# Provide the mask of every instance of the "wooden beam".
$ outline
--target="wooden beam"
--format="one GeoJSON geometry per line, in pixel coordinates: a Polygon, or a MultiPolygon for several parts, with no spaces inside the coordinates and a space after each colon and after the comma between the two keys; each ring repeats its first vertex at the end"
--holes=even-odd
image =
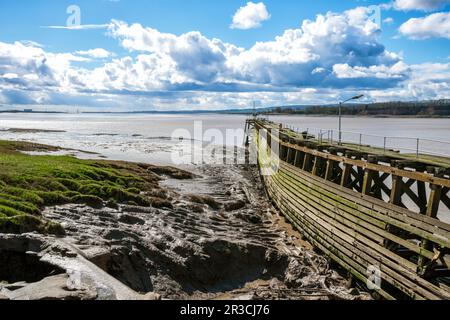
{"type": "MultiPolygon", "coordinates": [[[[364,173],[362,187],[362,193],[366,195],[370,195],[372,191],[372,184],[374,180],[374,176],[377,175],[378,177],[378,172],[374,172],[374,171],[367,168],[365,170],[364,168],[364,173]]],[[[371,163],[377,163],[377,159],[374,157],[369,157],[368,161],[371,163]]]]}
{"type": "Polygon", "coordinates": [[[448,188],[443,188],[443,190],[441,194],[441,199],[444,204],[445,204],[448,209],[450,209],[450,199],[448,195],[447,194],[449,190],[448,188]]]}
{"type": "Polygon", "coordinates": [[[351,175],[352,165],[348,164],[344,164],[344,168],[343,170],[341,182],[341,186],[346,187],[348,187],[349,183],[349,180],[351,175]]]}
{"type": "MultiPolygon", "coordinates": [[[[439,206],[441,198],[442,186],[430,185],[431,191],[430,196],[427,207],[426,216],[433,218],[436,218],[437,214],[438,214],[439,206]]],[[[418,263],[419,272],[423,275],[425,275],[427,271],[427,264],[431,261],[420,255],[418,263]]],[[[433,246],[431,242],[425,239],[422,239],[421,248],[432,251],[433,246]]]]}
{"type": "Polygon", "coordinates": [[[393,175],[399,175],[404,177],[429,183],[438,185],[442,185],[444,187],[450,187],[450,179],[440,177],[431,175],[428,173],[417,172],[405,170],[398,168],[388,166],[381,164],[371,164],[366,161],[354,159],[326,153],[315,150],[311,150],[310,148],[293,145],[291,147],[309,154],[316,156],[321,156],[322,158],[335,160],[336,162],[346,163],[364,168],[369,168],[373,170],[385,173],[389,173],[393,175]]]}
{"type": "Polygon", "coordinates": [[[312,171],[312,174],[317,176],[318,174],[317,175],[319,168],[319,156],[318,158],[317,156],[313,158],[314,163],[312,171]]]}
{"type": "Polygon", "coordinates": [[[336,162],[328,158],[326,166],[325,177],[324,177],[326,180],[331,181],[333,180],[333,176],[336,164],[336,162]]]}
{"type": "Polygon", "coordinates": [[[310,163],[312,159],[313,156],[310,153],[306,153],[305,155],[303,164],[302,169],[305,171],[309,172],[310,167],[310,163]]]}

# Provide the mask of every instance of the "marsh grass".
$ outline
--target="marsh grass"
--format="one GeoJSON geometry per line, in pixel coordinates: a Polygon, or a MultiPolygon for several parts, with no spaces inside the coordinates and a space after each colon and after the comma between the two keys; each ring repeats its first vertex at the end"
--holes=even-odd
{"type": "Polygon", "coordinates": [[[159,197],[145,195],[152,194],[159,189],[158,182],[161,178],[154,172],[163,172],[172,171],[175,176],[184,176],[188,173],[180,172],[173,168],[167,169],[141,164],[108,161],[82,160],[68,156],[55,156],[47,155],[39,156],[23,154],[19,151],[54,151],[58,148],[22,142],[14,142],[0,141],[0,233],[20,233],[36,231],[43,233],[63,234],[64,230],[60,225],[47,221],[42,218],[41,212],[44,207],[72,203],[84,204],[96,208],[100,208],[104,206],[115,207],[119,204],[125,204],[143,206],[170,207],[171,203],[164,197],[164,193],[158,193],[159,197]]]}

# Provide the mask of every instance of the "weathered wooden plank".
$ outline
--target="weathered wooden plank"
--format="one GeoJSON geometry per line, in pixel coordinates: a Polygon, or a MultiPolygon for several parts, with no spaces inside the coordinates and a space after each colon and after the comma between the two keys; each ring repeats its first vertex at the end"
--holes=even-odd
{"type": "MultiPolygon", "coordinates": [[[[409,283],[411,287],[425,295],[429,299],[436,299],[436,296],[432,296],[425,290],[417,286],[402,276],[399,277],[399,282],[393,279],[399,275],[391,272],[393,276],[391,282],[393,281],[395,286],[403,288],[402,291],[406,290],[402,283],[409,283]]],[[[355,258],[360,255],[365,255],[367,260],[373,263],[381,261],[385,263],[390,267],[399,269],[401,267],[395,262],[391,262],[387,259],[382,259],[382,257],[377,253],[372,252],[375,258],[370,257],[363,252],[359,251],[354,253],[349,256],[355,258]]],[[[400,270],[408,275],[407,276],[411,277],[415,280],[421,282],[421,284],[428,286],[430,289],[429,283],[406,269],[400,270]]],[[[437,287],[432,285],[432,290],[437,294],[441,296],[450,297],[450,294],[447,294],[437,287]]],[[[338,238],[336,238],[336,230],[330,230],[332,238],[333,238],[335,242],[338,238]]],[[[355,248],[356,242],[354,242],[349,245],[347,242],[347,249],[355,248]]],[[[285,194],[282,200],[286,200],[286,197],[291,199],[291,196],[285,194]]],[[[313,221],[317,223],[312,223],[312,225],[317,226],[321,224],[316,220],[313,221]]],[[[317,230],[314,234],[315,237],[321,231],[317,230]]],[[[361,245],[367,252],[367,248],[368,249],[366,245],[361,245]]],[[[277,187],[280,187],[276,182],[274,185],[277,187]]],[[[282,205],[287,202],[286,201],[282,201],[282,205]]],[[[280,193],[278,188],[277,189],[276,193],[280,193]]],[[[304,220],[302,224],[307,224],[304,220]]],[[[345,245],[342,241],[340,245],[345,245]]],[[[335,245],[336,248],[340,247],[335,245]]],[[[383,270],[385,271],[391,271],[390,270],[383,270]]],[[[289,209],[293,210],[292,207],[289,209]]],[[[295,207],[298,210],[302,211],[295,207]]],[[[411,295],[411,292],[408,293],[411,295]]]]}
{"type": "MultiPolygon", "coordinates": [[[[320,236],[316,237],[316,234],[308,233],[307,224],[303,222],[296,221],[292,215],[286,215],[289,221],[300,230],[301,230],[311,243],[312,245],[316,247],[322,251],[332,259],[338,263],[343,267],[351,272],[356,278],[365,283],[368,280],[363,269],[353,260],[351,258],[341,254],[336,250],[336,248],[322,240],[320,236]]],[[[377,292],[387,299],[394,300],[394,297],[390,295],[390,294],[383,290],[378,290],[377,292]]],[[[271,197],[277,202],[275,193],[271,193],[271,197]]],[[[279,208],[283,208],[281,203],[277,203],[279,204],[279,208]]]]}
{"type": "MultiPolygon", "coordinates": [[[[308,228],[314,228],[313,237],[317,239],[317,235],[323,238],[329,243],[331,243],[331,249],[342,258],[342,253],[351,260],[355,261],[355,259],[360,262],[363,267],[366,268],[371,264],[379,264],[381,261],[386,262],[377,254],[375,254],[375,258],[365,255],[367,261],[357,258],[364,254],[355,246],[357,242],[350,243],[342,241],[339,244],[340,238],[335,236],[338,236],[342,235],[338,233],[333,229],[327,230],[329,235],[332,238],[327,237],[317,226],[320,225],[320,219],[307,222],[307,218],[302,222],[302,226],[308,228]]],[[[382,276],[390,283],[413,298],[420,298],[414,291],[420,292],[420,294],[429,299],[437,299],[437,296],[423,288],[418,286],[400,274],[394,272],[385,266],[382,270],[387,273],[382,276]],[[410,287],[405,286],[404,283],[410,284],[410,287]]],[[[285,206],[282,201],[280,205],[284,207],[284,211],[294,210],[285,206]]],[[[433,288],[437,290],[439,295],[443,296],[443,294],[438,287],[433,288]]],[[[276,198],[276,194],[272,195],[276,198]]],[[[305,214],[304,218],[308,216],[305,214]]],[[[284,196],[283,199],[287,199],[284,196]]],[[[364,246],[362,247],[366,248],[368,247],[364,246]]],[[[391,265],[395,265],[392,262],[391,265]]]]}
{"type": "Polygon", "coordinates": [[[297,207],[298,205],[303,206],[328,223],[332,226],[339,229],[334,230],[336,233],[341,231],[345,233],[347,238],[346,238],[349,243],[351,243],[356,239],[360,241],[366,245],[372,247],[380,253],[390,257],[393,260],[414,272],[416,269],[416,265],[402,258],[390,251],[382,247],[383,239],[376,241],[365,236],[370,232],[367,229],[366,235],[362,232],[357,231],[358,227],[354,227],[354,229],[349,228],[343,224],[342,219],[335,218],[335,220],[324,217],[324,213],[316,207],[314,207],[311,203],[303,201],[300,204],[298,201],[298,196],[292,193],[284,187],[278,182],[278,186],[284,189],[282,190],[291,196],[294,203],[291,202],[291,204],[297,207]]]}
{"type": "MultiPolygon", "coordinates": [[[[426,213],[427,216],[434,218],[437,216],[441,196],[442,188],[441,186],[431,185],[431,189],[430,198],[428,202],[426,213]]],[[[419,263],[418,261],[419,268],[422,272],[426,272],[426,265],[430,260],[424,257],[419,257],[419,263]]],[[[432,250],[432,243],[427,239],[422,239],[421,247],[427,250],[432,250]]]]}
{"type": "MultiPolygon", "coordinates": [[[[374,210],[375,211],[380,214],[379,218],[387,222],[386,220],[393,221],[390,219],[397,220],[405,224],[409,224],[415,228],[421,229],[430,233],[437,234],[442,238],[450,238],[450,225],[435,219],[423,215],[417,214],[397,206],[392,206],[379,199],[358,194],[353,191],[346,189],[340,189],[337,185],[313,176],[306,172],[297,169],[283,162],[279,164],[281,168],[288,168],[301,179],[308,178],[312,179],[316,181],[328,190],[332,190],[333,193],[345,199],[345,201],[349,201],[348,205],[352,205],[366,213],[372,215],[374,210]]],[[[447,241],[444,247],[450,245],[450,241],[447,241]]]]}
{"type": "Polygon", "coordinates": [[[397,175],[416,180],[426,182],[450,188],[450,180],[442,178],[436,177],[427,173],[421,172],[412,171],[404,170],[380,164],[372,164],[366,161],[362,160],[358,160],[345,157],[338,156],[304,147],[299,146],[280,141],[278,138],[272,135],[272,139],[278,140],[284,146],[308,153],[313,156],[319,156],[325,159],[329,159],[359,167],[363,169],[369,169],[385,173],[389,173],[393,175],[397,175]]]}
{"type": "MultiPolygon", "coordinates": [[[[380,265],[383,275],[383,280],[413,299],[450,299],[450,292],[445,286],[435,285],[416,273],[417,265],[382,246],[385,240],[391,241],[413,252],[420,257],[419,266],[425,267],[437,257],[443,261],[449,260],[444,252],[438,256],[432,251],[434,242],[441,249],[448,250],[450,246],[450,225],[438,220],[432,212],[431,195],[427,212],[428,216],[417,214],[401,207],[401,194],[406,193],[420,209],[423,214],[426,194],[426,183],[438,182],[440,194],[435,196],[434,201],[436,208],[442,200],[445,205],[450,200],[446,195],[450,187],[446,185],[450,180],[442,175],[434,178],[429,172],[425,173],[423,167],[416,167],[417,171],[404,170],[403,162],[397,169],[383,164],[374,164],[373,155],[365,153],[354,155],[358,157],[365,157],[368,161],[350,158],[324,152],[319,144],[305,142],[302,146],[292,145],[298,141],[286,131],[287,141],[280,143],[288,152],[287,163],[281,160],[279,172],[264,178],[269,196],[295,226],[307,234],[308,240],[349,271],[361,281],[367,281],[366,269],[368,264],[380,265]],[[393,177],[392,191],[383,182],[392,175],[393,177]],[[422,240],[421,245],[406,240],[414,235],[422,240]],[[334,173],[348,189],[332,182],[334,173]],[[381,191],[390,196],[391,204],[382,200],[381,191]],[[350,182],[352,168],[356,166],[355,181],[350,182]],[[417,180],[417,196],[410,188],[417,180]],[[394,227],[392,233],[385,229],[389,224],[394,227]],[[345,167],[338,172],[334,169],[341,164],[345,167]],[[301,169],[296,166],[302,157],[301,169]],[[353,191],[354,187],[362,193],[353,191]]],[[[387,299],[395,297],[382,289],[380,293],[387,299]]],[[[386,161],[393,158],[387,157],[386,161]]]]}
{"type": "MultiPolygon", "coordinates": [[[[368,249],[366,245],[360,246],[364,249],[360,251],[358,242],[351,243],[351,245],[342,240],[333,233],[329,232],[328,236],[322,232],[319,228],[315,227],[316,224],[307,222],[303,219],[302,224],[311,230],[314,237],[320,236],[323,239],[334,248],[336,253],[341,255],[344,254],[350,259],[357,262],[367,270],[367,267],[371,265],[377,265],[384,274],[383,278],[395,287],[406,293],[413,298],[418,298],[416,292],[428,299],[436,299],[439,297],[434,294],[419,286],[396,271],[392,269],[388,266],[399,267],[387,259],[375,254],[375,258],[363,252],[368,249]]],[[[298,215],[289,208],[281,204],[285,212],[291,212],[290,214],[298,217],[298,215]]],[[[435,290],[440,297],[445,297],[445,295],[439,288],[435,287],[435,290]]],[[[415,275],[412,273],[407,273],[410,275],[415,275]]],[[[403,271],[408,272],[405,268],[403,271]]]]}
{"type": "MultiPolygon", "coordinates": [[[[346,218],[353,222],[358,224],[365,229],[360,229],[354,225],[349,226],[359,230],[363,234],[369,232],[373,232],[382,237],[381,238],[377,238],[380,243],[384,242],[379,239],[388,239],[428,258],[432,259],[434,255],[433,252],[422,249],[410,242],[385,231],[386,223],[377,223],[378,221],[373,219],[369,219],[359,212],[355,210],[352,211],[344,207],[339,205],[339,201],[333,200],[329,198],[325,199],[322,197],[316,199],[317,192],[315,191],[316,187],[311,187],[307,189],[300,190],[300,185],[290,184],[293,190],[297,191],[304,196],[305,195],[314,200],[322,207],[330,210],[334,209],[336,214],[345,215],[346,218]],[[337,208],[342,209],[342,211],[338,210],[336,213],[337,208]]],[[[302,182],[296,181],[300,183],[302,182]]]]}

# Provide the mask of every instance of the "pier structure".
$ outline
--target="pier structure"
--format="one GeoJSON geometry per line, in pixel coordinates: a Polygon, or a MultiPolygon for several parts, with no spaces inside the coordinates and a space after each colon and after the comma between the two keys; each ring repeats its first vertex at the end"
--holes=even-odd
{"type": "Polygon", "coordinates": [[[391,150],[387,151],[369,146],[357,146],[350,143],[330,143],[305,132],[298,132],[264,119],[253,118],[246,121],[247,144],[255,150],[265,187],[272,202],[287,219],[311,244],[348,272],[350,277],[366,285],[368,290],[386,299],[450,299],[450,225],[443,218],[450,218],[450,158],[420,154],[405,154],[391,150]]]}

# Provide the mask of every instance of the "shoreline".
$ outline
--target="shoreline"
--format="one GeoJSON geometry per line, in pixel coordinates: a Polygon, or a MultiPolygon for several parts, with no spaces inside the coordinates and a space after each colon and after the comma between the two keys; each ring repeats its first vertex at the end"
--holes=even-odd
{"type": "MultiPolygon", "coordinates": [[[[104,166],[118,170],[128,167],[126,177],[134,181],[133,174],[150,175],[144,183],[152,189],[145,195],[139,190],[140,196],[149,196],[162,201],[134,203],[143,200],[134,195],[132,200],[124,198],[113,205],[100,205],[98,200],[56,203],[42,207],[41,214],[44,220],[61,225],[65,232],[55,235],[39,233],[0,233],[0,249],[3,266],[14,266],[13,270],[0,268],[0,294],[10,299],[65,298],[92,299],[217,299],[228,297],[250,300],[263,297],[269,299],[369,299],[368,295],[358,290],[345,288],[346,280],[334,270],[330,270],[322,257],[312,251],[296,232],[283,227],[282,218],[277,215],[266,198],[261,185],[257,182],[257,172],[244,166],[218,167],[203,166],[190,173],[180,169],[127,162],[81,160],[62,156],[37,156],[19,155],[30,161],[60,161],[87,164],[104,171],[104,166]],[[26,279],[20,274],[31,268],[38,270],[26,279]],[[318,280],[327,285],[317,289],[318,280]],[[309,292],[315,292],[316,296],[308,298],[309,292]],[[27,257],[30,249],[34,258],[27,257]],[[75,281],[81,276],[81,283],[75,281]]],[[[2,159],[18,156],[8,146],[21,149],[29,149],[33,147],[24,143],[0,142],[2,159]]],[[[89,185],[83,178],[73,182],[89,185]]],[[[34,145],[43,151],[44,145],[34,145]]]]}
{"type": "MultiPolygon", "coordinates": [[[[188,112],[190,111],[169,112],[171,111],[163,112],[86,112],[77,113],[63,112],[20,112],[0,111],[0,114],[23,115],[43,114],[50,115],[128,115],[191,115],[189,116],[198,115],[218,115],[225,116],[223,115],[238,116],[252,116],[254,112],[242,112],[200,111],[196,111],[188,112]]],[[[450,116],[444,115],[391,115],[387,114],[373,115],[345,115],[344,113],[343,118],[376,118],[382,119],[386,118],[395,119],[450,119],[450,116]]],[[[322,114],[312,114],[290,113],[269,113],[262,111],[257,113],[258,115],[267,116],[289,116],[327,118],[332,118],[338,115],[322,114]]]]}

